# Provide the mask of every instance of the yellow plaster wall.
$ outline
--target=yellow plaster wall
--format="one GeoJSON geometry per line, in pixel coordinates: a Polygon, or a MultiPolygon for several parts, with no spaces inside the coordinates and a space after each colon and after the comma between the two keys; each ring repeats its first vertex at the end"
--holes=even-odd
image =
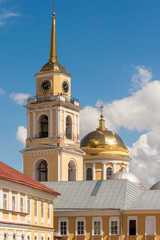
{"type": "Polygon", "coordinates": [[[77,167],[77,180],[83,180],[83,157],[81,156],[72,155],[68,153],[62,152],[62,168],[61,166],[62,172],[62,181],[68,181],[68,164],[71,159],[74,159],[76,163],[77,167]]]}
{"type": "Polygon", "coordinates": [[[53,75],[45,77],[41,76],[40,78],[38,73],[37,75],[36,82],[36,95],[39,96],[44,96],[54,94],[52,95],[57,95],[62,93],[63,94],[70,98],[71,94],[71,80],[67,78],[66,79],[63,75],[59,74],[54,75],[54,72],[53,75]],[[44,79],[49,79],[52,83],[52,87],[49,92],[45,93],[44,93],[40,91],[40,87],[39,87],[41,83],[41,81],[46,80],[44,79]],[[63,93],[62,84],[65,79],[68,82],[69,86],[69,92],[66,94],[63,93]]]}
{"type": "Polygon", "coordinates": [[[33,169],[34,171],[34,165],[36,161],[40,159],[44,159],[47,160],[48,164],[49,176],[48,174],[49,180],[50,181],[57,181],[58,179],[58,155],[57,153],[47,154],[44,153],[40,155],[26,156],[24,156],[23,165],[23,173],[32,178],[34,178],[33,169]]]}

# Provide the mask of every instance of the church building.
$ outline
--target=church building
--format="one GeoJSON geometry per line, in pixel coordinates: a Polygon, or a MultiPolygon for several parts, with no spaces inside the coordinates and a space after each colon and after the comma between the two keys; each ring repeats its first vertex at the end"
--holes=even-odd
{"type": "Polygon", "coordinates": [[[23,170],[26,175],[36,180],[43,182],[44,185],[62,194],[55,199],[55,239],[78,240],[160,240],[160,187],[156,186],[153,190],[145,190],[142,184],[135,175],[129,172],[129,164],[131,160],[129,156],[128,150],[123,141],[118,135],[106,128],[103,112],[103,105],[101,108],[101,113],[99,123],[97,121],[97,129],[85,135],[80,144],[79,135],[79,113],[81,109],[78,100],[72,98],[71,93],[71,75],[59,62],[57,54],[56,29],[56,24],[55,11],[53,11],[51,30],[51,39],[49,60],[36,74],[36,97],[29,98],[26,106],[27,112],[27,136],[25,149],[20,152],[23,154],[23,170]]]}

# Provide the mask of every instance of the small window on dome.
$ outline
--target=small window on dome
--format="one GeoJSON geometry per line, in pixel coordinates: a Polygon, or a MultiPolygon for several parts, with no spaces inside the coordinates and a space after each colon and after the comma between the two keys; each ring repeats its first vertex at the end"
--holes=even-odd
{"type": "Polygon", "coordinates": [[[88,167],[86,173],[86,180],[92,180],[92,168],[90,167],[88,167]]]}
{"type": "Polygon", "coordinates": [[[113,168],[109,167],[107,169],[107,179],[109,179],[111,177],[112,173],[112,169],[113,168]]]}

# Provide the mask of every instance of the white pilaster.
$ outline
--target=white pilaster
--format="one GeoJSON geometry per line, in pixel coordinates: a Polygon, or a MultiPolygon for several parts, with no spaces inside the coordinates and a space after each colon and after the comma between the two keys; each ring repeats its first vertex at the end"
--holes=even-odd
{"type": "Polygon", "coordinates": [[[57,134],[59,137],[60,133],[60,112],[59,108],[57,108],[56,113],[56,126],[57,134]]]}
{"type": "MultiPolygon", "coordinates": [[[[18,191],[18,212],[20,212],[20,193],[18,191]]],[[[20,221],[20,215],[18,213],[17,219],[18,217],[18,221],[20,221]]]]}
{"type": "Polygon", "coordinates": [[[50,115],[50,119],[49,117],[50,121],[50,137],[53,137],[53,110],[51,109],[49,109],[50,115]]]}
{"type": "Polygon", "coordinates": [[[86,164],[84,162],[83,167],[83,179],[85,182],[86,178],[86,164]]]}
{"type": "Polygon", "coordinates": [[[59,113],[59,134],[61,137],[62,133],[62,110],[60,108],[59,113]]]}
{"type": "Polygon", "coordinates": [[[103,180],[106,180],[106,165],[107,164],[103,163],[103,180]]]}
{"type": "Polygon", "coordinates": [[[31,111],[27,110],[27,138],[30,138],[30,112],[31,111]]]}
{"type": "Polygon", "coordinates": [[[79,113],[77,116],[77,122],[78,120],[77,125],[77,133],[79,137],[79,113]]]}
{"type": "Polygon", "coordinates": [[[33,112],[33,137],[36,137],[36,112],[33,112]]]}
{"type": "Polygon", "coordinates": [[[63,124],[64,126],[63,125],[64,129],[64,136],[66,136],[66,111],[64,109],[63,120],[63,124]]]}
{"type": "Polygon", "coordinates": [[[93,162],[93,180],[95,180],[95,164],[93,162]]]}
{"type": "Polygon", "coordinates": [[[77,139],[76,128],[76,114],[74,114],[74,135],[77,139]]]}

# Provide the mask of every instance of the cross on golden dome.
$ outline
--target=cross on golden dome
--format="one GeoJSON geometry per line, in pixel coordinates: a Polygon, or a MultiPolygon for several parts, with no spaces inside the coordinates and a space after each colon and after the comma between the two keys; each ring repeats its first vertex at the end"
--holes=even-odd
{"type": "Polygon", "coordinates": [[[100,116],[102,120],[104,116],[103,114],[103,110],[104,106],[102,104],[100,108],[101,108],[101,115],[100,116]]]}

